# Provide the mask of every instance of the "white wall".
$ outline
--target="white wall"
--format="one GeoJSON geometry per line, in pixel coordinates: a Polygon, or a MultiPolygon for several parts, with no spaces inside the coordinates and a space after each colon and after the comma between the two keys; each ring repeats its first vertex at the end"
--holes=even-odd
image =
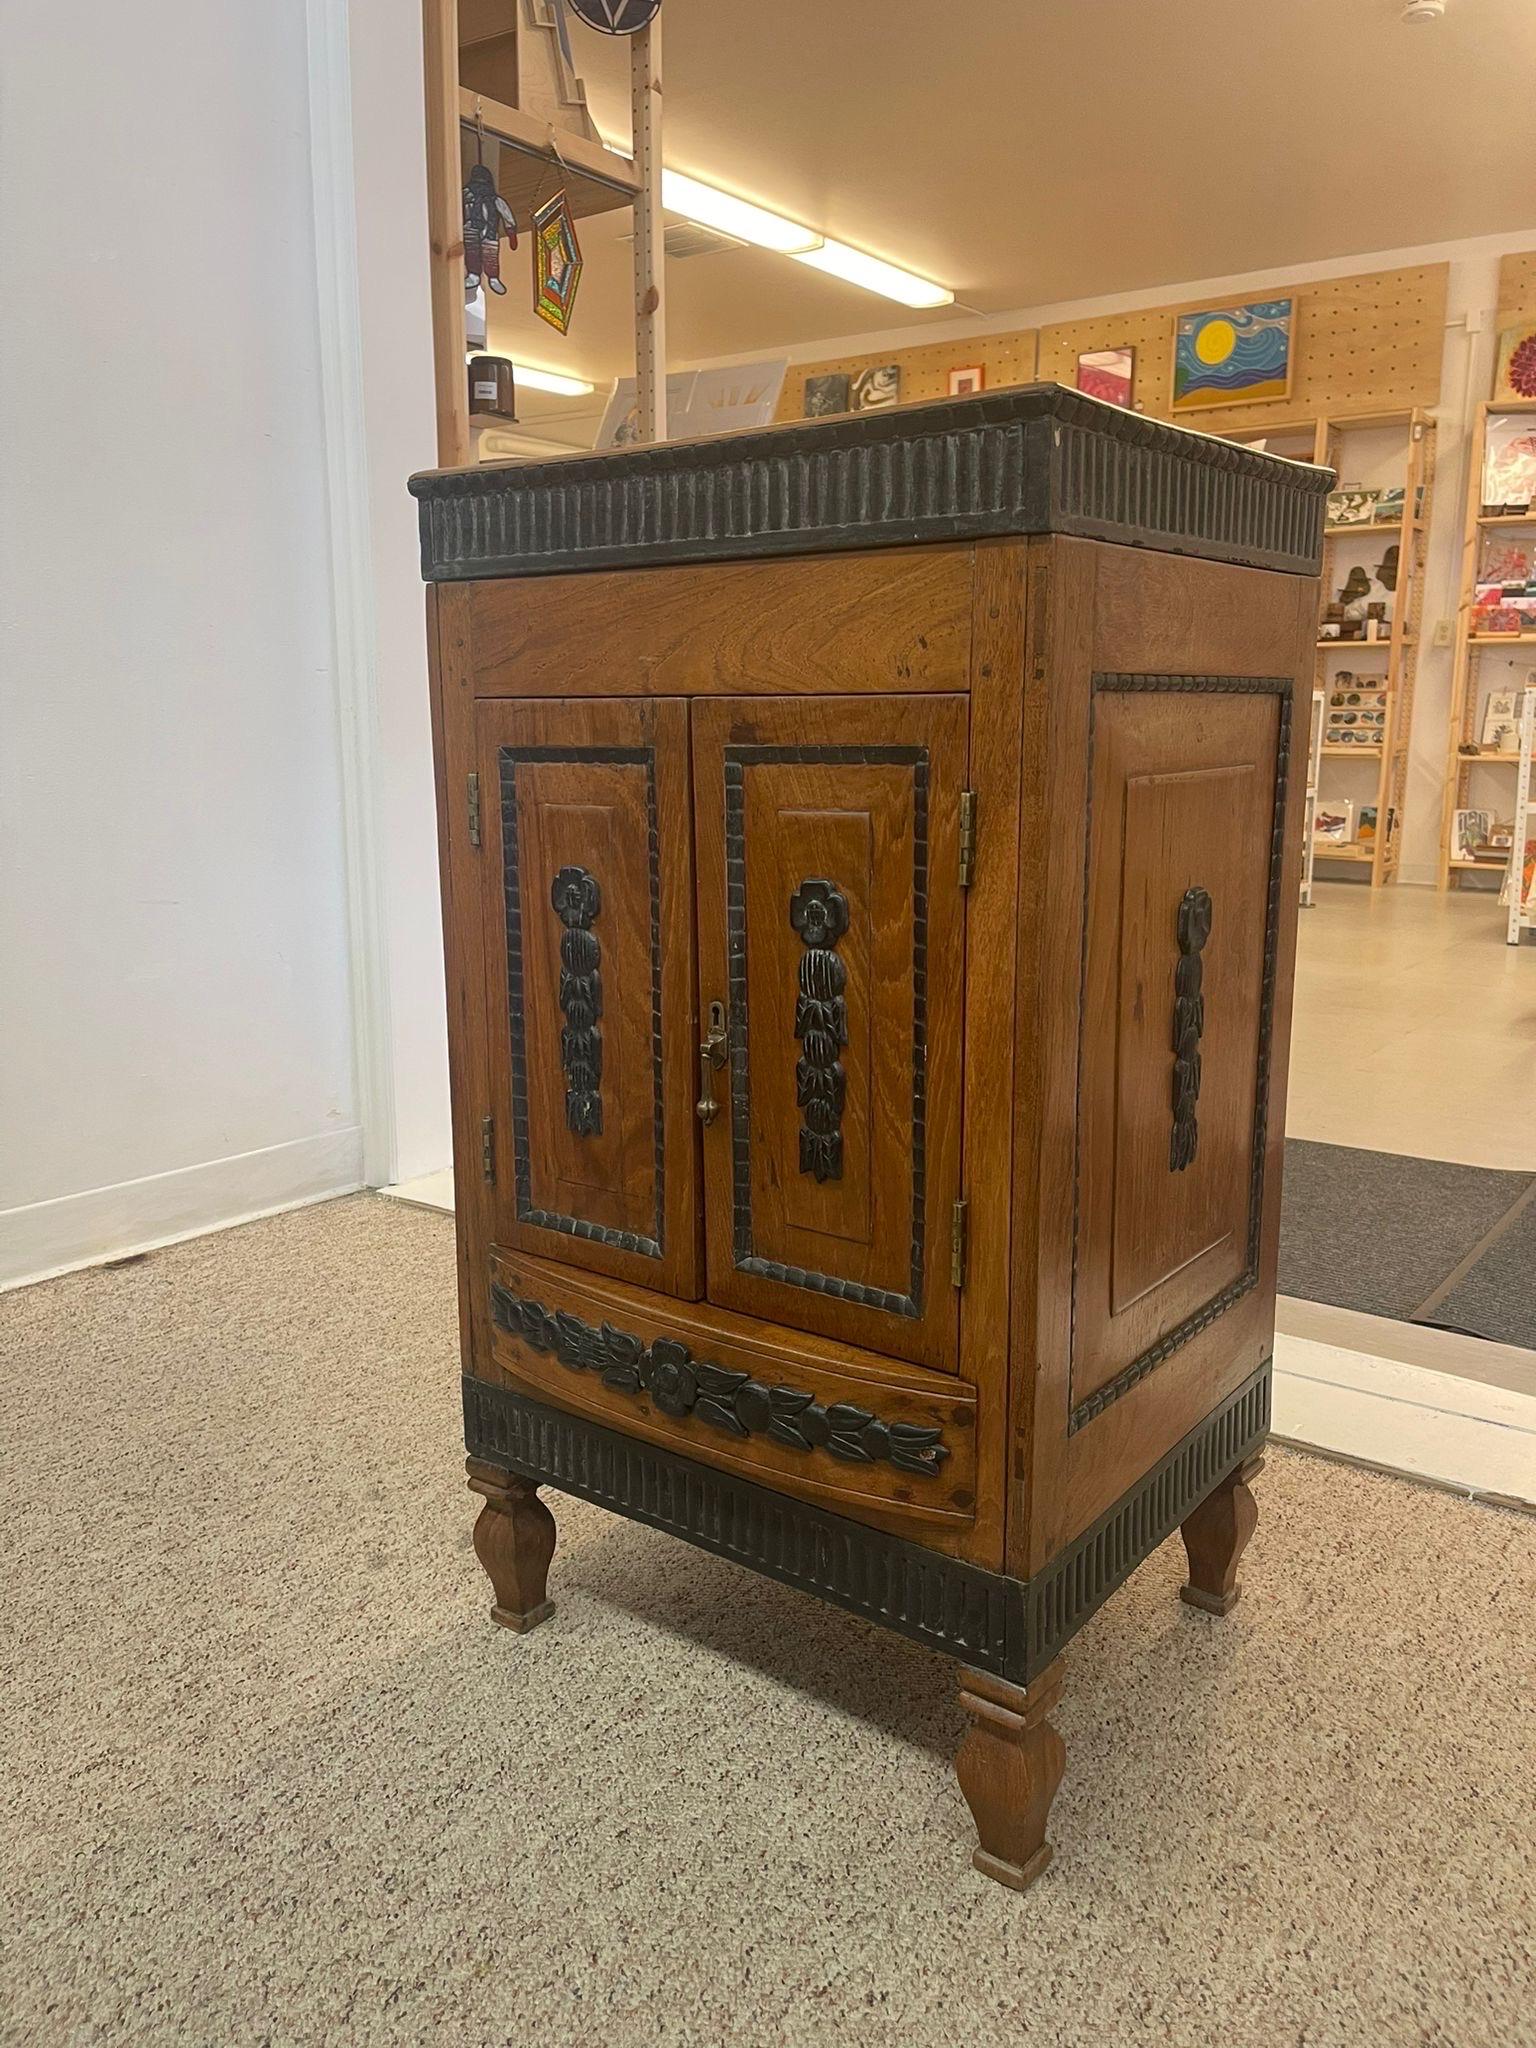
{"type": "MultiPolygon", "coordinates": [[[[373,1019],[387,1108],[374,1121],[390,1125],[389,1157],[370,1161],[370,1180],[404,1181],[450,1164],[451,1146],[436,820],[417,515],[405,480],[436,461],[420,0],[351,0],[351,119],[356,195],[362,409],[367,458],[367,516],[375,625],[376,842],[382,916],[375,994],[384,1021],[373,1019]]],[[[346,0],[310,0],[313,6],[343,7],[346,0]]]]}
{"type": "Polygon", "coordinates": [[[10,0],[0,132],[0,216],[5,262],[0,344],[0,1280],[48,1270],[358,1183],[362,1158],[353,1075],[302,0],[208,0],[193,9],[159,0],[80,15],[37,0],[10,0]]]}

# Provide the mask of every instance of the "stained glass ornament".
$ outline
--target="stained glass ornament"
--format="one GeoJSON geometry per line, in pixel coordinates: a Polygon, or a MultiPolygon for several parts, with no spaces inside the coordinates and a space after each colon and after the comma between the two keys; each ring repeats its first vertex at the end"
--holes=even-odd
{"type": "Polygon", "coordinates": [[[568,330],[583,266],[583,261],[566,193],[563,188],[534,212],[535,287],[534,308],[538,315],[564,335],[568,330]]]}

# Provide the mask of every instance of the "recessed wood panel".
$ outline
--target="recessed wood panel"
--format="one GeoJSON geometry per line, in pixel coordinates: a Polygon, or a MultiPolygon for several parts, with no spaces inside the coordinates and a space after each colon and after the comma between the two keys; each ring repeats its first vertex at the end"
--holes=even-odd
{"type": "Polygon", "coordinates": [[[675,700],[635,704],[485,705],[479,711],[479,771],[485,852],[497,885],[486,892],[487,952],[492,990],[497,1235],[502,1240],[687,1293],[697,1285],[696,1146],[690,1111],[693,993],[686,707],[675,700]]]}
{"type": "Polygon", "coordinates": [[[1278,778],[1291,697],[1269,678],[1095,677],[1089,856],[1083,969],[1071,1392],[1075,1422],[1089,1421],[1101,1403],[1159,1365],[1256,1283],[1265,1135],[1262,1108],[1276,932],[1272,886],[1278,778]]]}
{"type": "Polygon", "coordinates": [[[811,706],[759,700],[694,705],[700,895],[701,1001],[725,1003],[728,1038],[720,1120],[706,1132],[708,1291],[712,1300],[954,1371],[957,1315],[949,1273],[949,1221],[958,1181],[963,942],[958,872],[958,803],[966,753],[964,698],[826,700],[811,706]]]}

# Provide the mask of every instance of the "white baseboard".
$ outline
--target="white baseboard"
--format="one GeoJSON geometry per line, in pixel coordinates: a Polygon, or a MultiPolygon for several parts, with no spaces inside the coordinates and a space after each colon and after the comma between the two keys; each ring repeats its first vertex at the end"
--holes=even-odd
{"type": "Polygon", "coordinates": [[[453,1214],[455,1205],[454,1174],[451,1166],[378,1189],[381,1195],[412,1205],[453,1214]]]}
{"type": "Polygon", "coordinates": [[[1276,1339],[1272,1430],[1277,1439],[1472,1496],[1536,1507],[1536,1396],[1461,1378],[1453,1374],[1280,1333],[1276,1339]]]}
{"type": "Polygon", "coordinates": [[[128,1182],[0,1212],[0,1290],[161,1246],[362,1187],[362,1128],[350,1125],[295,1141],[128,1182]]]}

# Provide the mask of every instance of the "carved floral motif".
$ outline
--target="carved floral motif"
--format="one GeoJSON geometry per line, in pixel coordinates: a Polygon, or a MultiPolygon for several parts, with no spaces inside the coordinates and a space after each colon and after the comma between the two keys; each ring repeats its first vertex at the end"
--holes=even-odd
{"type": "Polygon", "coordinates": [[[662,1412],[675,1417],[691,1416],[737,1438],[765,1434],[774,1442],[804,1453],[824,1448],[830,1455],[853,1463],[887,1460],[904,1471],[932,1477],[949,1454],[939,1427],[888,1421],[850,1402],[823,1404],[807,1391],[757,1381],[750,1375],[697,1357],[677,1339],[657,1338],[649,1343],[606,1322],[596,1328],[563,1310],[550,1310],[493,1280],[491,1288],[492,1322],[542,1355],[552,1356],[572,1370],[597,1373],[605,1386],[626,1393],[646,1392],[662,1412]]]}
{"type": "Polygon", "coordinates": [[[800,962],[794,1032],[803,1050],[796,1066],[797,1102],[804,1116],[800,1136],[800,1170],[823,1182],[842,1178],[842,1120],[847,1082],[838,1054],[847,1043],[846,966],[835,950],[848,925],[848,904],[842,893],[828,880],[813,878],[804,880],[789,902],[790,923],[807,948],[800,962]]]}
{"type": "Polygon", "coordinates": [[[1201,1085],[1200,1049],[1204,1026],[1201,954],[1211,932],[1212,899],[1204,888],[1190,887],[1179,903],[1176,925],[1179,956],[1175,971],[1175,1001],[1172,1036],[1175,1058],[1173,1074],[1173,1119],[1170,1137],[1170,1171],[1184,1171],[1195,1159],[1198,1148],[1197,1104],[1201,1085]]]}
{"type": "Polygon", "coordinates": [[[598,881],[580,866],[569,866],[556,873],[551,888],[551,904],[561,922],[559,1001],[564,1020],[561,1036],[562,1061],[566,1079],[566,1116],[568,1127],[577,1136],[600,1134],[604,1125],[600,1089],[602,1068],[600,943],[592,928],[602,906],[598,881]]]}

